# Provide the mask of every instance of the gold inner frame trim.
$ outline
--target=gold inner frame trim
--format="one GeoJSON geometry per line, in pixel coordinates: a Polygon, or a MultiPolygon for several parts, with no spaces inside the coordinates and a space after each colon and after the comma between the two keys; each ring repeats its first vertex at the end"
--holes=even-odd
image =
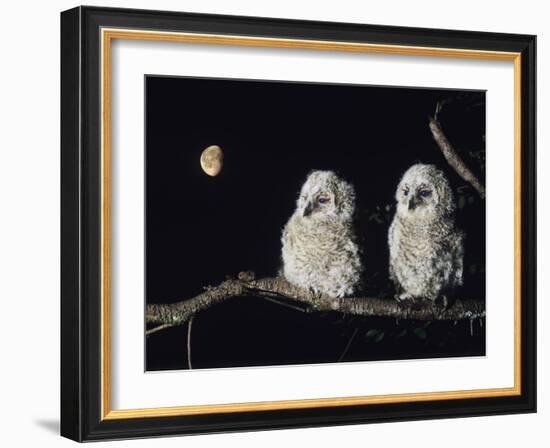
{"type": "Polygon", "coordinates": [[[521,394],[521,53],[449,48],[427,47],[281,38],[269,38],[248,36],[148,31],[133,29],[101,28],[101,212],[101,382],[101,420],[243,412],[296,409],[390,403],[420,402],[424,401],[511,396],[521,394]],[[110,370],[110,163],[110,52],[112,39],[122,39],[263,47],[373,53],[420,56],[445,57],[513,61],[514,65],[514,283],[514,387],[501,388],[360,396],[202,405],[125,409],[111,409],[110,370]]]}

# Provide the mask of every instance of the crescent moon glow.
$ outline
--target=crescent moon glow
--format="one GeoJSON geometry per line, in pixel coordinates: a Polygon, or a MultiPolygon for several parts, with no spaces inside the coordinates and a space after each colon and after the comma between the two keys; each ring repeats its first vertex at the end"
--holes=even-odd
{"type": "Polygon", "coordinates": [[[204,172],[208,175],[213,177],[219,174],[223,166],[223,151],[219,146],[215,145],[211,145],[202,151],[200,158],[200,164],[204,172]]]}

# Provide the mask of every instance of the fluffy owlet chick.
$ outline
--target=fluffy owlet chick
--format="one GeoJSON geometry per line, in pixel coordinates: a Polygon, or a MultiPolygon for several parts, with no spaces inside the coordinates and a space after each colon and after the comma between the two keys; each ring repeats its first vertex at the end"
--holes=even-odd
{"type": "Polygon", "coordinates": [[[434,301],[447,298],[443,295],[463,283],[463,260],[464,250],[463,246],[464,234],[455,227],[454,219],[455,203],[453,192],[443,172],[433,165],[415,164],[406,171],[398,185],[395,197],[397,204],[395,216],[389,230],[390,276],[398,289],[397,300],[411,300],[422,298],[434,301]]]}
{"type": "Polygon", "coordinates": [[[297,286],[333,297],[343,297],[353,295],[359,288],[363,269],[353,227],[355,207],[355,194],[353,186],[330,171],[313,171],[309,175],[301,190],[295,211],[284,228],[282,236],[282,272],[287,281],[297,286]]]}

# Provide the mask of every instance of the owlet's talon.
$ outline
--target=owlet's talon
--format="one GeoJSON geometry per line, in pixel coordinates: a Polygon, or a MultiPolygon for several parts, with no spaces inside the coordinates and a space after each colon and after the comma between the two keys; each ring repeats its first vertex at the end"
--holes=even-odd
{"type": "Polygon", "coordinates": [[[396,300],[400,303],[404,304],[409,303],[415,303],[416,301],[415,297],[411,295],[406,293],[401,293],[403,294],[397,294],[394,296],[396,300]]]}

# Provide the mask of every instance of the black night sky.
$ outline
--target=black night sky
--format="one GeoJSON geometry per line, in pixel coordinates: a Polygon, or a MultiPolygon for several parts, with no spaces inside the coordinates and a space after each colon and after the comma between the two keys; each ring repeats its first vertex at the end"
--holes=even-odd
{"type": "MultiPolygon", "coordinates": [[[[274,276],[279,268],[281,230],[293,211],[298,191],[311,169],[332,169],[354,184],[357,195],[361,234],[364,239],[369,293],[392,297],[387,274],[387,231],[393,212],[393,195],[401,175],[414,162],[434,163],[447,173],[458,199],[457,223],[466,232],[465,287],[456,295],[485,300],[485,202],[447,166],[428,129],[428,116],[433,115],[438,101],[446,101],[439,116],[447,135],[471,169],[484,181],[485,93],[448,90],[167,77],[149,76],[145,77],[146,98],[146,303],[167,303],[195,296],[207,285],[215,285],[243,270],[254,270],[258,276],[274,276]],[[198,164],[202,149],[214,144],[224,148],[224,167],[217,177],[208,177],[198,164]]],[[[333,313],[304,314],[260,299],[241,299],[229,301],[195,316],[192,343],[193,368],[332,362],[427,357],[481,355],[485,354],[485,329],[477,324],[471,336],[469,323],[424,323],[344,316],[333,313]]],[[[146,346],[146,370],[180,369],[187,368],[186,329],[184,325],[148,336],[146,346]]]]}

